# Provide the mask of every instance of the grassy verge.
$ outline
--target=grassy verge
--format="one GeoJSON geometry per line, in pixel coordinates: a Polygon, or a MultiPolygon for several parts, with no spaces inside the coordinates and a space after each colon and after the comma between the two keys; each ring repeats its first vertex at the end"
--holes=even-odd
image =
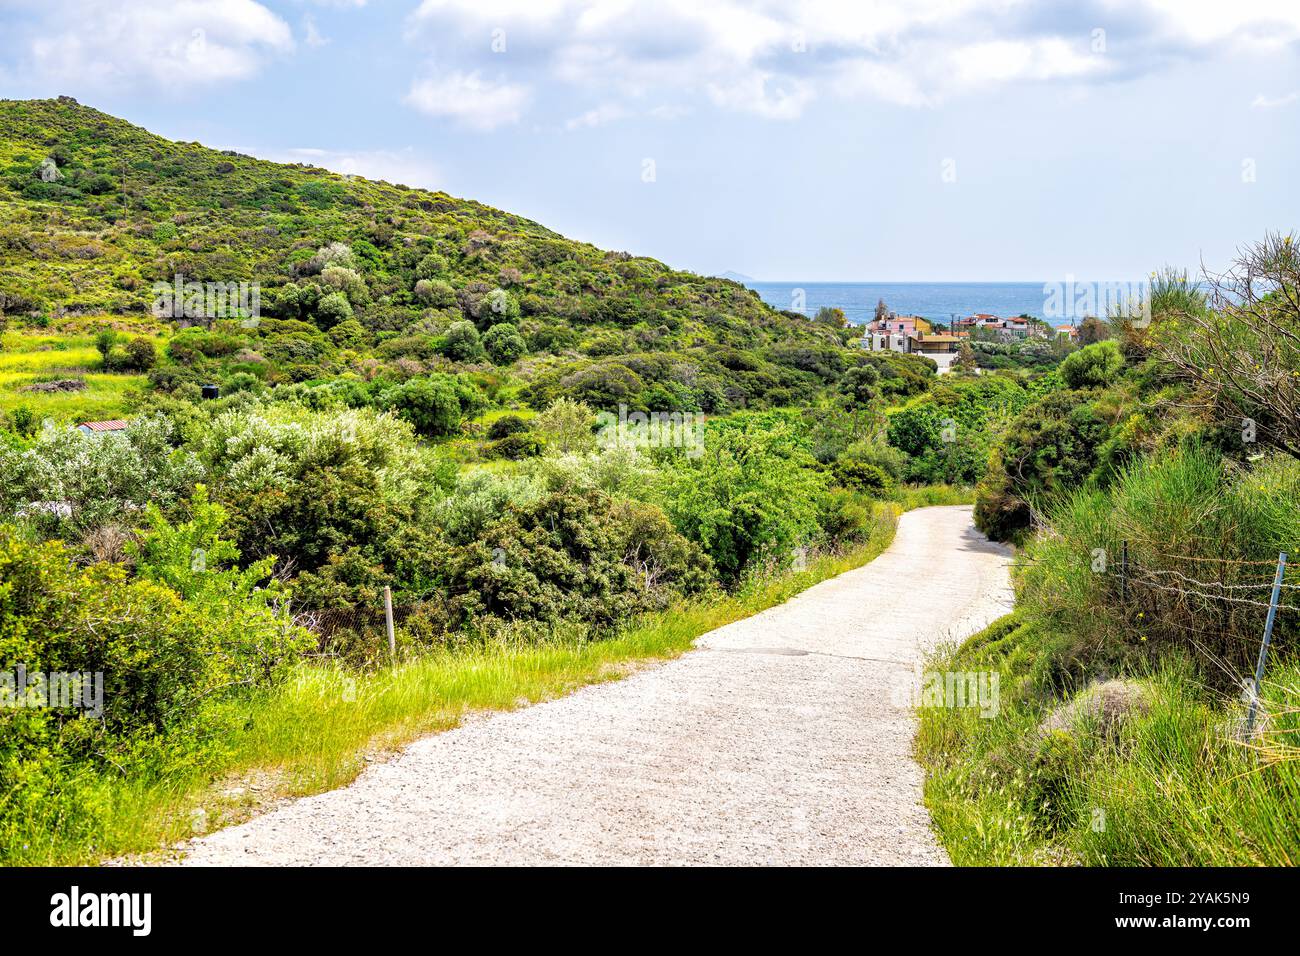
{"type": "Polygon", "coordinates": [[[80,781],[83,805],[94,808],[95,830],[51,827],[48,821],[30,820],[23,843],[6,851],[8,862],[30,864],[88,863],[123,855],[144,853],[251,816],[277,799],[307,795],[347,784],[373,759],[423,734],[452,728],[473,712],[510,709],[561,696],[582,686],[623,677],[645,663],[679,656],[702,634],[780,603],[812,585],[862,565],[879,555],[893,539],[899,514],[911,507],[968,501],[969,492],[946,488],[908,490],[876,506],[876,521],[865,540],[847,554],[811,557],[805,570],[753,581],[740,591],[712,601],[679,606],[647,617],[610,640],[592,642],[560,630],[543,643],[512,643],[506,640],[466,650],[427,653],[408,661],[364,673],[332,663],[303,664],[283,686],[237,703],[244,729],[229,741],[217,766],[164,782],[98,776],[80,781]]]}
{"type": "Polygon", "coordinates": [[[1141,689],[1145,705],[1114,721],[1084,707],[1076,719],[1044,728],[1042,723],[1065,702],[1041,679],[1052,639],[1033,618],[1017,612],[932,662],[932,671],[997,672],[1001,694],[997,716],[981,719],[978,710],[952,707],[923,708],[916,750],[928,773],[924,796],[944,845],[957,865],[1221,866],[1297,864],[1300,860],[1300,667],[1278,665],[1263,691],[1264,735],[1249,745],[1238,739],[1243,704],[1207,691],[1188,668],[1166,661],[1126,680],[1126,686],[1141,689]]]}

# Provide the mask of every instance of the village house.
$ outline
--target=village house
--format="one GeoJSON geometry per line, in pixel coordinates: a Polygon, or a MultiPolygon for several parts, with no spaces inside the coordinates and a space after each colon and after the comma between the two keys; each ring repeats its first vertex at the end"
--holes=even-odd
{"type": "Polygon", "coordinates": [[[1021,316],[1003,318],[987,313],[977,313],[962,319],[957,319],[953,324],[954,334],[961,338],[968,338],[973,330],[989,333],[1005,342],[1020,339],[1046,337],[1046,331],[1039,323],[1021,316]]]}
{"type": "Polygon", "coordinates": [[[865,326],[864,334],[890,334],[910,336],[920,334],[928,334],[932,332],[932,326],[928,319],[915,315],[901,316],[890,312],[887,316],[879,319],[874,319],[865,326]]]}
{"type": "Polygon", "coordinates": [[[940,374],[948,371],[957,358],[960,340],[956,335],[934,333],[931,322],[919,316],[899,316],[892,313],[887,316],[868,323],[864,328],[862,346],[871,351],[890,351],[908,354],[918,354],[934,360],[939,367],[940,374]]]}

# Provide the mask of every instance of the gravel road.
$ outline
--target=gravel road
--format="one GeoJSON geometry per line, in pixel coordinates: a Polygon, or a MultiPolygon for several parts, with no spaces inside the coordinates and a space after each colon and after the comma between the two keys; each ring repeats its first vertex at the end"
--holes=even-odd
{"type": "Polygon", "coordinates": [[[1008,551],[975,532],[969,507],[932,507],[903,514],[893,546],[871,564],[815,586],[784,604],[706,634],[692,653],[618,681],[592,686],[554,701],[488,717],[412,743],[393,760],[370,768],[348,787],[292,802],[261,817],[187,843],[183,862],[196,865],[575,864],[947,864],[921,801],[922,772],[909,755],[915,725],[906,698],[922,650],[946,638],[963,638],[1009,610],[1008,551]]]}

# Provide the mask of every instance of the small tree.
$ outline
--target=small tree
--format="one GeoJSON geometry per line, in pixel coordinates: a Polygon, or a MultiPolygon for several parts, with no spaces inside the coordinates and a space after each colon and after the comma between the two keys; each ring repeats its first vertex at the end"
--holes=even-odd
{"type": "Polygon", "coordinates": [[[466,362],[481,361],[485,353],[478,331],[468,319],[452,323],[444,338],[442,350],[445,355],[455,361],[466,362]]]}
{"type": "Polygon", "coordinates": [[[444,437],[455,433],[461,420],[461,405],[452,379],[439,375],[425,378],[412,379],[383,393],[381,403],[411,423],[418,433],[430,437],[444,437]]]}
{"type": "Polygon", "coordinates": [[[423,258],[417,266],[415,272],[417,278],[423,280],[430,280],[439,278],[447,273],[448,265],[446,259],[439,254],[431,252],[423,258]]]}
{"type": "Polygon", "coordinates": [[[1106,386],[1115,379],[1123,365],[1123,359],[1118,343],[1113,340],[1107,340],[1086,346],[1070,355],[1061,363],[1059,371],[1063,379],[1069,387],[1074,389],[1106,386]]]}
{"type": "Polygon", "coordinates": [[[591,408],[584,403],[565,398],[559,398],[537,417],[534,424],[537,431],[548,437],[548,445],[561,454],[567,454],[589,451],[596,445],[593,430],[595,416],[591,408]]]}
{"type": "Polygon", "coordinates": [[[964,372],[971,372],[976,371],[978,367],[978,363],[976,355],[969,341],[963,341],[960,346],[958,357],[953,364],[953,369],[964,372]]]}
{"type": "Polygon", "coordinates": [[[1093,316],[1087,316],[1081,321],[1078,332],[1078,338],[1080,345],[1086,346],[1110,338],[1111,332],[1109,325],[1101,318],[1093,316]]]}
{"type": "Polygon", "coordinates": [[[39,421],[35,412],[29,407],[25,405],[18,405],[9,412],[9,419],[12,430],[21,437],[28,438],[34,435],[39,421]]]}
{"type": "Polygon", "coordinates": [[[155,366],[157,359],[156,348],[152,340],[144,337],[137,337],[129,342],[125,348],[127,366],[133,370],[142,371],[148,371],[155,366]]]}
{"type": "Polygon", "coordinates": [[[874,365],[868,364],[851,368],[846,372],[839,386],[848,394],[853,404],[865,406],[877,397],[880,374],[874,365]]]}
{"type": "Polygon", "coordinates": [[[103,360],[105,365],[107,365],[110,354],[119,337],[116,331],[106,327],[99,330],[95,337],[95,347],[100,354],[103,360]]]}
{"type": "Polygon", "coordinates": [[[479,311],[479,319],[484,326],[490,326],[502,323],[516,324],[521,315],[518,301],[509,293],[502,289],[496,288],[489,292],[484,299],[479,311]]]}
{"type": "Polygon", "coordinates": [[[814,320],[816,323],[830,326],[836,328],[842,328],[846,326],[847,320],[844,313],[841,309],[833,307],[821,307],[815,315],[814,320]]]}
{"type": "Polygon", "coordinates": [[[328,330],[337,325],[352,318],[354,313],[350,302],[343,292],[332,292],[320,299],[316,309],[316,316],[317,324],[323,329],[328,330]]]}

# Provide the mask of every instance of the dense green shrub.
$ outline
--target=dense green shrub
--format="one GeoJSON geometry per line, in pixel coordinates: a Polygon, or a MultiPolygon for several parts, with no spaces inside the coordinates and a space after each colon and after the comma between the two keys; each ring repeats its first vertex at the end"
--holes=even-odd
{"type": "Polygon", "coordinates": [[[344,293],[336,291],[322,296],[316,306],[315,317],[317,324],[323,329],[327,330],[341,323],[353,318],[353,306],[344,293]]]}
{"type": "Polygon", "coordinates": [[[707,430],[704,454],[679,460],[668,476],[665,500],[675,526],[708,553],[724,581],[734,581],[747,569],[763,561],[788,562],[796,547],[809,543],[821,532],[816,518],[826,480],[794,430],[779,420],[748,419],[707,430]]]}
{"type": "Polygon", "coordinates": [[[271,408],[251,408],[219,412],[195,429],[195,443],[206,466],[213,497],[229,511],[232,536],[246,560],[275,555],[279,568],[293,572],[300,600],[343,602],[375,592],[371,584],[386,573],[397,584],[427,576],[429,561],[425,520],[429,498],[437,498],[451,482],[446,463],[416,444],[412,427],[405,420],[367,408],[312,412],[288,403],[271,408]],[[369,568],[364,579],[356,569],[369,568]]]}
{"type": "Polygon", "coordinates": [[[479,333],[472,322],[462,320],[452,324],[445,335],[442,350],[447,357],[459,362],[475,362],[487,357],[479,333]]]}
{"type": "Polygon", "coordinates": [[[492,325],[482,336],[482,344],[492,361],[499,365],[509,365],[524,355],[528,348],[515,325],[507,323],[492,325]]]}
{"type": "Polygon", "coordinates": [[[461,405],[453,380],[446,376],[437,375],[420,378],[416,378],[390,388],[381,395],[379,401],[380,406],[391,410],[413,425],[417,433],[429,437],[443,437],[457,433],[462,415],[461,405]]]}
{"type": "Polygon", "coordinates": [[[533,433],[526,431],[509,434],[491,443],[488,452],[497,457],[513,460],[535,457],[542,454],[544,450],[544,444],[540,437],[533,433]]]}
{"type": "Polygon", "coordinates": [[[192,450],[178,448],[173,424],[159,415],[135,419],[123,434],[87,435],[71,427],[46,427],[29,449],[0,448],[0,507],[6,515],[16,516],[41,537],[61,537],[79,542],[89,532],[112,523],[152,502],[166,509],[186,495],[203,471],[192,450]]]}
{"type": "Polygon", "coordinates": [[[1029,396],[1025,389],[1011,379],[999,376],[983,376],[978,379],[954,382],[952,386],[938,386],[930,393],[915,399],[902,409],[890,415],[886,431],[890,444],[906,453],[910,459],[905,476],[910,481],[972,484],[985,475],[991,447],[1011,416],[1028,402],[1029,396]]]}
{"type": "Polygon", "coordinates": [[[552,492],[532,500],[517,501],[502,514],[492,515],[473,539],[452,534],[450,545],[442,560],[454,627],[488,628],[493,620],[582,621],[605,630],[640,612],[663,606],[672,599],[707,588],[710,578],[708,561],[699,550],[675,531],[661,511],[651,505],[609,499],[599,492],[569,492],[552,492]]]}
{"type": "Polygon", "coordinates": [[[1098,450],[1109,434],[1109,426],[1087,392],[1061,392],[1052,394],[1025,409],[1010,425],[993,457],[987,476],[977,490],[975,513],[977,528],[996,540],[1009,540],[1030,526],[1033,508],[1045,509],[1054,497],[1078,488],[1098,466],[1098,450]]]}
{"type": "MultiPolygon", "coordinates": [[[[1261,460],[1245,470],[1229,465],[1212,449],[1188,447],[1163,456],[1141,459],[1124,468],[1108,491],[1084,488],[1061,498],[1046,515],[1053,533],[1039,537],[1030,545],[1018,588],[1021,605],[1045,622],[1061,637],[1045,656],[1051,680],[1060,687],[1105,670],[1111,674],[1171,655],[1194,665],[1202,681],[1222,691],[1236,692],[1239,677],[1252,672],[1272,577],[1271,564],[1282,550],[1291,553],[1300,545],[1300,514],[1294,505],[1300,492],[1300,465],[1282,456],[1261,460]],[[1122,543],[1128,542],[1128,574],[1123,589],[1118,575],[1122,543]],[[1253,595],[1259,606],[1229,599],[1253,595]],[[1188,633],[1197,635],[1189,653],[1188,633]]],[[[1279,654],[1289,655],[1296,639],[1296,621],[1290,613],[1281,614],[1273,641],[1279,654]]]]}
{"type": "Polygon", "coordinates": [[[487,433],[488,438],[494,440],[500,439],[516,433],[527,431],[529,427],[527,422],[517,415],[506,414],[493,421],[489,427],[487,433]]]}
{"type": "Polygon", "coordinates": [[[1103,387],[1114,381],[1123,366],[1123,357],[1118,343],[1113,340],[1106,340],[1089,345],[1066,357],[1060,367],[1060,373],[1068,387],[1076,389],[1085,388],[1103,387]]]}
{"type": "Polygon", "coordinates": [[[890,476],[879,465],[849,457],[841,457],[833,464],[831,473],[836,484],[848,488],[859,491],[879,494],[887,490],[892,484],[890,476]]]}
{"type": "Polygon", "coordinates": [[[135,337],[125,347],[126,361],[125,366],[133,371],[146,372],[153,368],[157,361],[156,347],[152,340],[142,337],[135,337]]]}
{"type": "MultiPolygon", "coordinates": [[[[12,675],[21,666],[29,677],[43,673],[52,690],[51,674],[79,674],[85,679],[71,694],[83,707],[2,707],[0,715],[0,861],[22,861],[31,834],[59,830],[93,836],[102,807],[93,800],[94,773],[128,773],[145,781],[192,774],[220,756],[237,715],[221,704],[234,693],[274,681],[315,639],[291,623],[285,607],[272,602],[277,592],[253,588],[269,569],[261,564],[239,573],[220,569],[220,564],[236,555],[217,537],[222,515],[196,498],[196,524],[171,527],[154,508],[141,547],[143,578],[131,581],[120,564],[77,565],[59,542],[33,544],[15,535],[12,528],[0,528],[0,671],[12,675]],[[202,571],[195,571],[194,552],[206,544],[215,561],[202,571]],[[171,577],[184,584],[187,598],[157,580],[171,577]]],[[[54,703],[68,702],[56,693],[54,703]]]]}

